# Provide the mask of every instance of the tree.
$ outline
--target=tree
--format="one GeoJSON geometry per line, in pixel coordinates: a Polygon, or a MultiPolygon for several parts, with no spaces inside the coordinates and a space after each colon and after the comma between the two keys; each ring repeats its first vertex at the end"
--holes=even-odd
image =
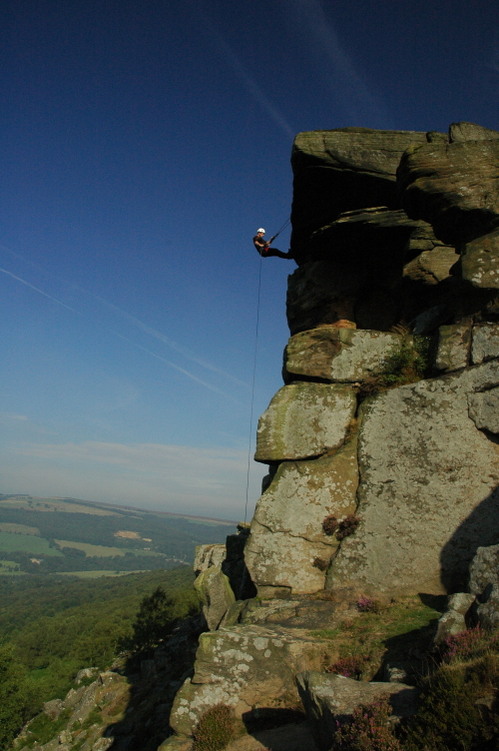
{"type": "Polygon", "coordinates": [[[9,646],[0,646],[0,748],[6,748],[27,719],[29,714],[31,694],[27,680],[25,670],[14,654],[13,649],[9,646]]]}
{"type": "Polygon", "coordinates": [[[123,647],[136,652],[148,650],[156,646],[169,635],[176,620],[174,614],[175,600],[167,595],[159,585],[151,595],[143,598],[133,626],[133,633],[131,637],[123,640],[123,647]]]}

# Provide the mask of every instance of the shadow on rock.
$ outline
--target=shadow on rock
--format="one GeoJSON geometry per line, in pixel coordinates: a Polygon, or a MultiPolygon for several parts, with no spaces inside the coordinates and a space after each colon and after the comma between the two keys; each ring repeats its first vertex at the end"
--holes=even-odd
{"type": "MultiPolygon", "coordinates": [[[[206,628],[204,620],[201,616],[194,616],[181,621],[170,638],[149,653],[130,657],[122,671],[129,683],[128,702],[122,713],[122,719],[107,726],[103,734],[104,738],[113,738],[111,745],[106,747],[111,751],[155,751],[162,742],[173,733],[168,722],[174,698],[182,683],[193,674],[193,667],[199,634],[206,628]]],[[[111,692],[108,700],[113,701],[111,692]]]]}
{"type": "Polygon", "coordinates": [[[442,549],[440,558],[441,564],[441,581],[448,594],[468,591],[469,567],[479,547],[486,547],[498,543],[497,520],[499,516],[499,487],[486,497],[456,529],[442,549]]]}

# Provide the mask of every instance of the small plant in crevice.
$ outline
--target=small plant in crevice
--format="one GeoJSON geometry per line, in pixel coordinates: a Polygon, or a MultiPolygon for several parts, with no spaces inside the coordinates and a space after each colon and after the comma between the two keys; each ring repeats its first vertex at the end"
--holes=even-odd
{"type": "Polygon", "coordinates": [[[381,699],[354,709],[350,720],[339,724],[335,734],[333,748],[337,751],[402,751],[402,746],[393,731],[390,722],[391,708],[388,698],[381,699]]]}
{"type": "Polygon", "coordinates": [[[392,388],[417,382],[428,375],[430,368],[429,364],[430,358],[429,354],[431,341],[429,337],[421,336],[414,336],[402,339],[399,347],[386,357],[378,374],[366,378],[360,387],[358,394],[359,399],[361,400],[392,388]]]}
{"type": "Polygon", "coordinates": [[[235,737],[235,720],[232,709],[224,704],[220,703],[208,709],[204,713],[201,717],[193,733],[193,751],[220,751],[226,747],[235,737]]]}
{"type": "Polygon", "coordinates": [[[338,520],[334,515],[330,515],[325,518],[322,523],[322,528],[324,533],[329,536],[335,535],[337,540],[340,541],[346,537],[354,533],[360,522],[360,518],[352,514],[347,516],[343,520],[338,520]]]}
{"type": "Polygon", "coordinates": [[[326,535],[331,536],[337,531],[339,524],[338,519],[333,515],[327,515],[323,521],[322,526],[323,530],[326,535]]]}
{"type": "Polygon", "coordinates": [[[360,522],[360,518],[355,515],[348,515],[339,523],[338,528],[336,535],[337,540],[341,540],[353,534],[357,528],[360,522]]]}
{"type": "Polygon", "coordinates": [[[365,668],[368,662],[368,658],[361,655],[357,655],[353,656],[348,656],[340,658],[330,665],[325,668],[325,672],[338,674],[345,677],[357,680],[361,680],[365,668]]]}
{"type": "Polygon", "coordinates": [[[366,596],[362,596],[357,600],[356,605],[358,611],[364,613],[370,612],[371,613],[378,613],[380,608],[378,603],[376,600],[366,596]]]}

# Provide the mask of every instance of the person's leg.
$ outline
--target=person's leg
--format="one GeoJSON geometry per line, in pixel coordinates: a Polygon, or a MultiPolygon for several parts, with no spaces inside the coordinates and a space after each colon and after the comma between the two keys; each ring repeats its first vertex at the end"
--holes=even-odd
{"type": "Polygon", "coordinates": [[[286,253],[275,248],[268,248],[262,253],[266,257],[277,257],[287,259],[292,259],[292,255],[290,251],[286,253]]]}

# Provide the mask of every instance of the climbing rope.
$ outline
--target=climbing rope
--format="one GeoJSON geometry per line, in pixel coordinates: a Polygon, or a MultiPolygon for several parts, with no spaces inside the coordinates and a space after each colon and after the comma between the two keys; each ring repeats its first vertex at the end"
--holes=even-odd
{"type": "Polygon", "coordinates": [[[291,218],[288,218],[285,222],[272,237],[271,240],[271,241],[275,240],[276,237],[290,224],[291,218]]]}
{"type": "Polygon", "coordinates": [[[247,463],[246,484],[244,522],[246,523],[248,514],[249,492],[250,473],[253,435],[254,407],[255,395],[256,373],[260,320],[260,305],[262,277],[262,267],[263,257],[260,255],[257,295],[255,334],[255,338],[253,362],[253,367],[251,383],[251,392],[250,415],[249,426],[248,449],[247,463]]]}
{"type": "MultiPolygon", "coordinates": [[[[245,502],[244,522],[247,521],[249,498],[250,470],[251,468],[253,433],[255,389],[256,381],[256,374],[260,321],[261,292],[262,280],[262,268],[263,256],[260,257],[257,294],[255,333],[255,338],[253,362],[253,368],[251,384],[251,397],[248,444],[245,502]]],[[[273,241],[290,223],[291,219],[289,217],[272,238],[273,241]]]]}

